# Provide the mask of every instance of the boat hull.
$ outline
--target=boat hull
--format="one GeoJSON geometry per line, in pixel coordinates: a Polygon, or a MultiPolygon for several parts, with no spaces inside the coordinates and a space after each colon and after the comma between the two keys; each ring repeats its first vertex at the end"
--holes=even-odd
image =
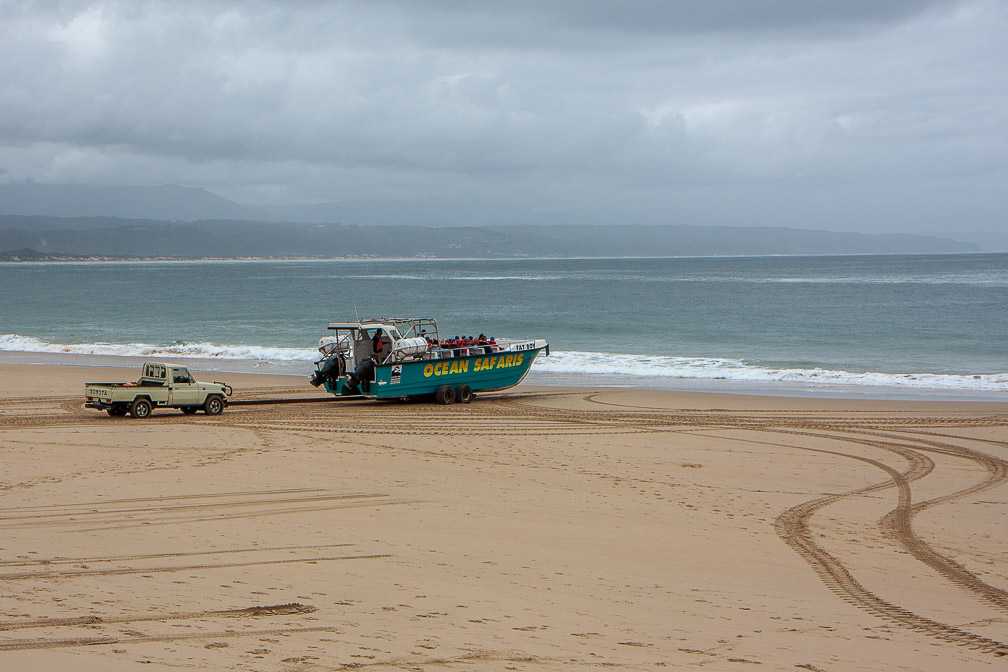
{"type": "MultiPolygon", "coordinates": [[[[371,398],[399,398],[432,395],[444,384],[456,389],[466,384],[475,392],[499,391],[517,385],[524,379],[537,355],[549,346],[515,352],[509,351],[432,360],[409,360],[375,366],[373,380],[361,385],[360,395],[371,398]]],[[[333,394],[344,395],[345,379],[339,378],[325,381],[325,388],[333,394]]]]}

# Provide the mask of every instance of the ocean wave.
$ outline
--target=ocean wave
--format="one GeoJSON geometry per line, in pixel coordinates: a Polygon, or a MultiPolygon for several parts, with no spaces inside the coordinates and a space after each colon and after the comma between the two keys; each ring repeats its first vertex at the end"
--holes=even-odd
{"type": "MultiPolygon", "coordinates": [[[[581,280],[582,276],[571,274],[502,275],[461,274],[445,273],[433,273],[429,274],[368,274],[340,275],[339,280],[402,280],[435,281],[441,282],[450,281],[546,281],[569,280],[581,280]]],[[[331,279],[331,277],[319,276],[319,279],[331,279]]],[[[589,279],[602,279],[601,277],[597,278],[589,276],[589,279]]]]}
{"type": "MultiPolygon", "coordinates": [[[[738,359],[660,356],[571,351],[553,351],[548,358],[538,357],[532,367],[537,372],[598,378],[625,376],[640,378],[707,380],[724,380],[752,383],[787,383],[813,386],[847,386],[949,391],[1008,392],[1008,373],[962,374],[853,372],[820,368],[776,368],[750,364],[738,359]]],[[[8,334],[0,336],[0,351],[86,355],[215,359],[282,363],[315,361],[319,356],[316,349],[247,345],[224,345],[205,342],[155,345],[140,343],[119,344],[102,342],[73,344],[50,343],[33,337],[8,334]]]]}
{"type": "MultiPolygon", "coordinates": [[[[447,282],[456,281],[579,282],[625,282],[639,284],[715,284],[770,285],[882,286],[889,285],[967,286],[990,288],[1008,287],[1008,280],[1003,273],[983,274],[926,276],[921,275],[857,276],[768,276],[762,277],[747,275],[675,275],[648,277],[639,274],[620,272],[591,273],[579,272],[561,272],[534,274],[465,274],[432,272],[424,274],[393,274],[383,273],[339,275],[339,280],[370,281],[426,281],[447,282]]],[[[330,280],[335,276],[319,275],[315,279],[330,280]]]]}
{"type": "Polygon", "coordinates": [[[119,344],[102,342],[71,344],[50,343],[36,338],[12,334],[0,335],[0,351],[63,354],[147,357],[165,357],[207,359],[222,359],[264,361],[314,361],[319,355],[314,348],[292,348],[246,345],[223,345],[205,342],[195,343],[179,342],[161,345],[138,343],[119,344]]]}
{"type": "Polygon", "coordinates": [[[964,285],[995,288],[1008,287],[1008,279],[1001,273],[995,274],[945,275],[928,276],[918,275],[864,276],[806,277],[801,276],[787,277],[775,277],[753,278],[745,277],[711,278],[707,280],[754,284],[805,284],[828,285],[964,285]]]}
{"type": "Polygon", "coordinates": [[[815,386],[845,386],[895,388],[927,390],[963,390],[992,392],[1008,392],[1008,373],[980,374],[955,374],[854,372],[816,368],[776,368],[754,365],[734,359],[633,355],[592,352],[575,352],[553,351],[549,357],[535,360],[534,370],[547,373],[601,376],[628,376],[646,378],[673,378],[697,380],[725,380],[753,383],[769,383],[782,382],[815,386]]]}

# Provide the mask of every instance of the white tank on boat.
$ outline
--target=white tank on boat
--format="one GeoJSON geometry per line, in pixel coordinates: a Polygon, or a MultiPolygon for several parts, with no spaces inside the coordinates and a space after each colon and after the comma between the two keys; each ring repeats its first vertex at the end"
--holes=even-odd
{"type": "Polygon", "coordinates": [[[426,339],[422,337],[413,337],[411,338],[406,338],[396,341],[392,349],[392,355],[401,358],[408,356],[422,355],[423,353],[427,352],[430,346],[426,339]]]}
{"type": "Polygon", "coordinates": [[[318,350],[324,355],[328,355],[336,350],[345,351],[349,351],[349,339],[345,337],[341,339],[331,336],[326,336],[319,339],[318,350]]]}

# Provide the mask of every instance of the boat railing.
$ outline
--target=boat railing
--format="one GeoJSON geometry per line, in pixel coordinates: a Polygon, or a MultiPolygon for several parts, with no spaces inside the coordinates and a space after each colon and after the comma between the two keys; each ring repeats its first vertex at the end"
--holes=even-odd
{"type": "Polygon", "coordinates": [[[423,337],[429,340],[439,341],[438,329],[436,320],[432,318],[397,318],[383,317],[373,321],[384,323],[394,327],[401,338],[423,337]]]}

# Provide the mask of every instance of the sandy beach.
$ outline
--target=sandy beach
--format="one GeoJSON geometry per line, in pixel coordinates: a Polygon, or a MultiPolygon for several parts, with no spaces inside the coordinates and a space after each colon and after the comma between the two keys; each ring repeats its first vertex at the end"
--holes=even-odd
{"type": "MultiPolygon", "coordinates": [[[[143,422],[83,408],[84,381],[134,379],[137,370],[0,364],[0,670],[501,670],[670,669],[851,671],[856,670],[1001,670],[1008,658],[1008,403],[840,400],[523,386],[465,404],[342,402],[233,406],[217,417],[160,410],[143,422]]],[[[233,384],[236,400],[320,396],[300,377],[193,373],[233,384]]]]}

